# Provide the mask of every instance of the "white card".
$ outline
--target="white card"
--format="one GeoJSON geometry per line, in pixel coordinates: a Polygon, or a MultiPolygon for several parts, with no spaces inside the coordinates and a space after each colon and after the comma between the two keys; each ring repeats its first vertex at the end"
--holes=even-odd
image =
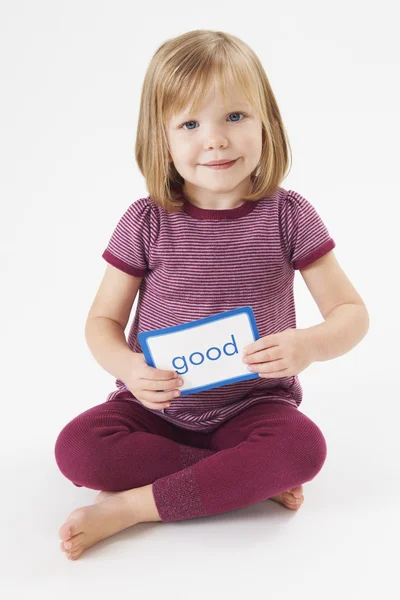
{"type": "Polygon", "coordinates": [[[258,374],[249,372],[246,365],[242,360],[243,347],[260,338],[251,306],[244,306],[180,325],[139,333],[138,338],[147,364],[158,369],[173,370],[181,375],[185,384],[179,388],[182,396],[199,392],[244,380],[258,378],[258,374]]]}

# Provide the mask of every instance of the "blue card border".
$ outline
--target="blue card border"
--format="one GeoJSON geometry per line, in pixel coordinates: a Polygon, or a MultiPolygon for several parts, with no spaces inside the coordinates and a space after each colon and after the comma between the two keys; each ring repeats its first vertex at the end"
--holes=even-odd
{"type": "MultiPolygon", "coordinates": [[[[141,346],[147,365],[155,367],[155,362],[148,344],[150,338],[199,326],[203,324],[227,318],[239,314],[247,314],[254,337],[253,342],[260,338],[252,307],[250,306],[245,306],[230,310],[197,320],[193,322],[186,323],[179,325],[146,332],[140,332],[138,335],[138,340],[141,346]]],[[[190,388],[185,390],[181,390],[180,396],[184,396],[234,383],[245,380],[249,380],[259,378],[258,373],[250,373],[227,379],[203,386],[190,388]]]]}

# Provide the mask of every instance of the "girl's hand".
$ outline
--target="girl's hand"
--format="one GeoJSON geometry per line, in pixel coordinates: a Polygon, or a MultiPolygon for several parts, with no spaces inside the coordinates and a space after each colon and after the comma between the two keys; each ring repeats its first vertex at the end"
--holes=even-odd
{"type": "Polygon", "coordinates": [[[171,400],[180,394],[178,388],[182,386],[178,381],[182,378],[177,372],[159,369],[147,365],[143,353],[132,353],[132,360],[128,373],[124,379],[124,383],[131,392],[144,406],[153,410],[162,410],[170,405],[171,400]]]}
{"type": "Polygon", "coordinates": [[[306,329],[289,328],[281,332],[263,337],[251,343],[245,347],[249,350],[243,358],[243,362],[249,364],[251,372],[257,372],[260,377],[268,379],[286,377],[296,375],[308,367],[313,362],[311,345],[306,329]]]}

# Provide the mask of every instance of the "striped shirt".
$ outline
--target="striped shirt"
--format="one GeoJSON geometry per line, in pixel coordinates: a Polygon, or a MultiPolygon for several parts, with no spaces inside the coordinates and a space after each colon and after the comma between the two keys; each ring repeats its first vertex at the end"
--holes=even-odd
{"type": "MultiPolygon", "coordinates": [[[[275,193],[255,201],[247,201],[233,209],[207,209],[196,207],[185,198],[183,210],[170,215],[149,196],[134,201],[120,218],[102,255],[105,261],[128,274],[143,277],[139,290],[137,309],[126,341],[132,351],[142,353],[137,333],[179,325],[243,306],[252,306],[260,338],[296,326],[296,318],[293,287],[295,270],[302,269],[334,248],[335,244],[319,214],[311,203],[297,192],[279,187],[275,193]]],[[[145,408],[170,423],[189,430],[210,431],[256,402],[279,401],[297,408],[302,400],[302,388],[297,375],[270,379],[260,377],[178,397],[163,411],[145,408]]],[[[122,380],[116,379],[116,389],[108,395],[106,401],[123,397],[142,404],[128,389],[122,380]]]]}

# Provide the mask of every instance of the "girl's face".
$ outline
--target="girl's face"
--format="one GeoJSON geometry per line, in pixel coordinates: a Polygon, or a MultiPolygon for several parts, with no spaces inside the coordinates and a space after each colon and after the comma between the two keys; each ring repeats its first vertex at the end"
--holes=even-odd
{"type": "Polygon", "coordinates": [[[166,124],[167,134],[171,151],[170,159],[174,164],[176,169],[185,181],[184,189],[192,198],[196,198],[211,205],[220,199],[227,204],[231,201],[235,201],[250,191],[252,186],[251,174],[256,168],[260,160],[262,148],[262,123],[247,100],[238,90],[231,86],[228,91],[229,107],[225,109],[222,96],[212,90],[205,99],[202,110],[196,114],[189,114],[186,110],[174,115],[166,124]],[[213,169],[203,165],[208,162],[219,160],[236,160],[235,164],[227,169],[213,169]]]}

